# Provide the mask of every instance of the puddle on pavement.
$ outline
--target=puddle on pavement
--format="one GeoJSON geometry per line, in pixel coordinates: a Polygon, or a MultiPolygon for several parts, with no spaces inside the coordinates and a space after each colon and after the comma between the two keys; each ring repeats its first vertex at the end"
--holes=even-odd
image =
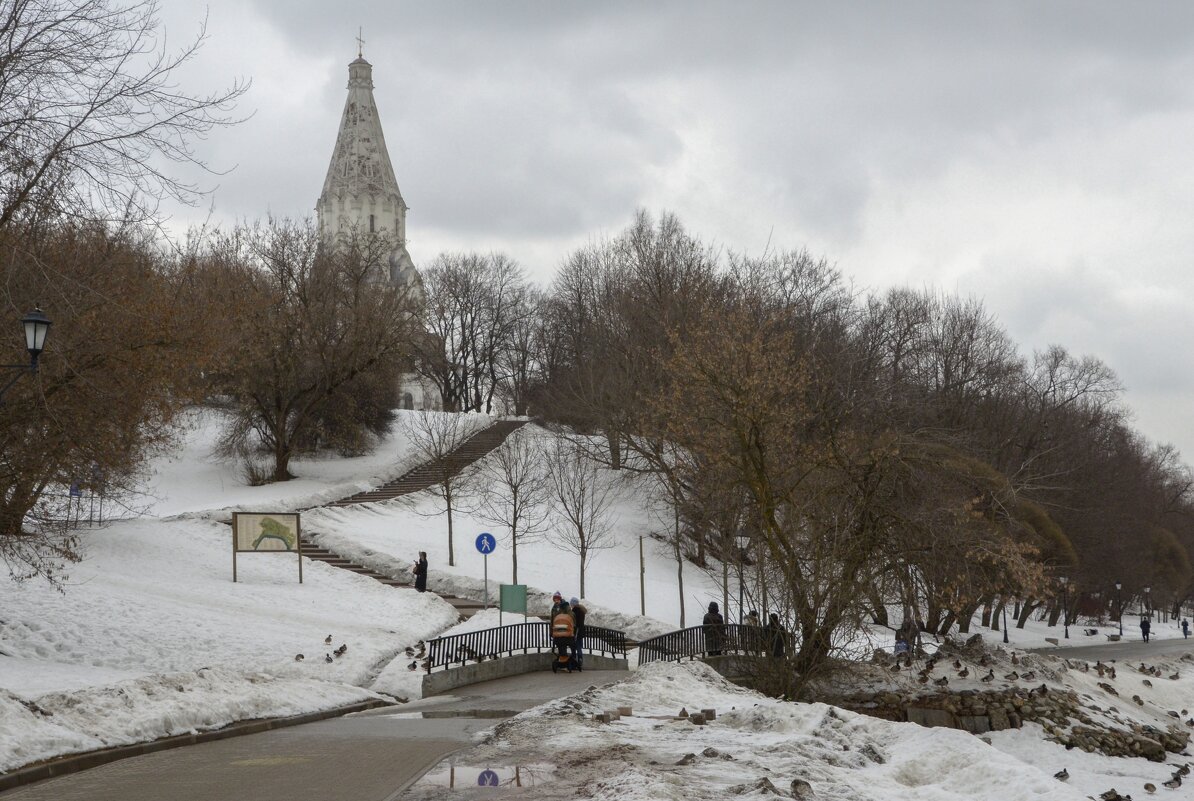
{"type": "Polygon", "coordinates": [[[415,796],[434,793],[434,797],[441,797],[446,789],[454,796],[465,798],[486,796],[531,788],[549,781],[554,775],[555,765],[537,764],[510,766],[498,766],[461,763],[450,758],[440,762],[410,787],[409,792],[415,796]]]}
{"type": "Polygon", "coordinates": [[[475,709],[471,710],[431,710],[420,712],[407,712],[391,713],[389,717],[412,719],[433,719],[456,718],[483,719],[503,719],[512,717],[520,713],[518,711],[510,710],[484,709],[475,709]]]}

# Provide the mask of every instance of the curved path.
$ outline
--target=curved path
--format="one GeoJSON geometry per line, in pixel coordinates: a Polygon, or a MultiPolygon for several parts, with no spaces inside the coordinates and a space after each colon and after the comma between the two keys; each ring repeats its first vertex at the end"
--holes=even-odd
{"type": "Polygon", "coordinates": [[[1094,659],[1113,660],[1147,660],[1151,658],[1172,657],[1194,652],[1194,639],[1173,638],[1173,639],[1156,640],[1146,643],[1140,640],[1100,644],[1100,645],[1054,648],[1032,649],[1036,652],[1056,656],[1090,660],[1094,659]]]}
{"type": "Polygon", "coordinates": [[[464,688],[463,692],[304,725],[134,757],[75,774],[49,780],[0,794],[2,801],[218,801],[336,801],[393,801],[416,778],[446,756],[469,745],[474,733],[541,703],[625,678],[626,671],[599,671],[554,675],[545,671],[491,681],[464,688]]]}

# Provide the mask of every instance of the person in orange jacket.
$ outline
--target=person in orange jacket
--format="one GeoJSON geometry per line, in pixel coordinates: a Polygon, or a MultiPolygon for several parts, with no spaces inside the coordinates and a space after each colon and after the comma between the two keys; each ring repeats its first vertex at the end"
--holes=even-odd
{"type": "Polygon", "coordinates": [[[553,672],[557,672],[561,664],[565,664],[570,673],[572,669],[572,662],[570,658],[570,650],[573,643],[576,631],[576,623],[568,603],[562,601],[551,621],[551,635],[558,658],[553,663],[553,672]]]}

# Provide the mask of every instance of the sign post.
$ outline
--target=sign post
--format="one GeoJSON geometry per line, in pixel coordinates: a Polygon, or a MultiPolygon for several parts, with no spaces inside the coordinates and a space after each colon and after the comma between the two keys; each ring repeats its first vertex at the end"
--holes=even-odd
{"type": "Polygon", "coordinates": [[[483,532],[476,537],[475,548],[484,556],[484,608],[488,610],[488,555],[493,552],[496,546],[496,539],[491,533],[483,532]]]}
{"type": "Polygon", "coordinates": [[[525,624],[527,617],[527,585],[511,585],[501,584],[499,590],[499,625],[503,625],[501,616],[503,612],[523,613],[525,624]]]}
{"type": "Polygon", "coordinates": [[[298,557],[298,573],[299,583],[303,583],[300,517],[298,513],[256,513],[234,512],[233,517],[233,582],[237,582],[237,555],[241,552],[270,552],[295,553],[298,557]]]}

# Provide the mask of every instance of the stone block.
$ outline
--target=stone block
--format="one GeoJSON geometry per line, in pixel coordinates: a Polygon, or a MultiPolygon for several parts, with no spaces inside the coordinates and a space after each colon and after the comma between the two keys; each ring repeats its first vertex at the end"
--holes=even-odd
{"type": "Polygon", "coordinates": [[[950,711],[918,707],[906,707],[905,712],[908,721],[925,727],[938,727],[957,728],[955,717],[950,711]]]}
{"type": "Polygon", "coordinates": [[[689,716],[689,721],[695,725],[705,725],[706,720],[703,714],[699,713],[694,713],[689,716]]]}
{"type": "Polygon", "coordinates": [[[1011,727],[1008,714],[1004,709],[997,707],[993,707],[989,709],[988,719],[992,731],[1000,731],[1005,730],[1011,727]]]}
{"type": "Polygon", "coordinates": [[[1059,639],[1055,637],[1045,637],[1045,641],[1055,646],[1059,646],[1059,639]]]}
{"type": "Polygon", "coordinates": [[[957,722],[960,728],[972,734],[983,734],[992,730],[990,717],[986,715],[972,715],[970,716],[957,716],[957,722]]]}
{"type": "Polygon", "coordinates": [[[716,719],[716,713],[715,709],[702,709],[701,714],[705,717],[706,721],[712,721],[716,719]]]}
{"type": "Polygon", "coordinates": [[[619,716],[626,716],[628,717],[633,715],[632,707],[628,706],[620,706],[616,709],[619,716]]]}

